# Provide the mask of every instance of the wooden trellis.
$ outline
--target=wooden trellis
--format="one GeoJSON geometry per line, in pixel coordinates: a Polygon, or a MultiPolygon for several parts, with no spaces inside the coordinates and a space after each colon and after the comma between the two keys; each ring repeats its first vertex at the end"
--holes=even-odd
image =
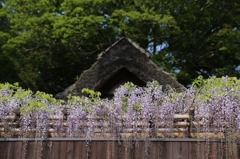
{"type": "MultiPolygon", "coordinates": [[[[117,127],[118,129],[118,135],[123,138],[130,137],[134,134],[138,137],[147,137],[154,138],[152,137],[164,138],[168,137],[175,138],[205,138],[207,133],[207,138],[224,138],[224,128],[218,128],[217,126],[211,125],[212,127],[208,129],[208,133],[204,132],[204,123],[200,120],[202,120],[203,116],[194,116],[194,108],[190,107],[188,114],[175,114],[172,119],[173,121],[171,124],[162,122],[160,121],[165,117],[160,115],[153,119],[146,122],[146,118],[142,116],[139,116],[137,122],[133,122],[126,125],[124,122],[127,118],[126,116],[120,116],[113,120],[118,121],[111,125],[108,120],[102,117],[95,117],[87,116],[82,119],[79,119],[78,123],[78,127],[87,128],[92,127],[92,137],[112,137],[111,135],[113,132],[112,126],[117,127]],[[87,125],[87,121],[95,121],[93,126],[88,124],[87,125]]],[[[0,135],[3,137],[21,137],[21,132],[23,131],[21,128],[20,114],[19,110],[13,110],[13,115],[3,116],[0,119],[0,135]]],[[[65,128],[69,127],[68,120],[71,120],[72,116],[64,109],[62,111],[62,115],[55,115],[49,116],[49,121],[47,128],[48,137],[67,137],[67,133],[64,130],[60,133],[55,130],[57,125],[64,129],[65,128]],[[55,122],[60,120],[60,125],[55,122]]],[[[34,124],[26,130],[31,137],[36,137],[37,129],[34,124]]],[[[229,123],[225,123],[226,125],[229,123]]]]}

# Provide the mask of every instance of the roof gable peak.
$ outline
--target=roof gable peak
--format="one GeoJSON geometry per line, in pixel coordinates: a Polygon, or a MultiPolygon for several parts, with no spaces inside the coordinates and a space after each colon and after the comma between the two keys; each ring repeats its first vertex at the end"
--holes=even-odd
{"type": "Polygon", "coordinates": [[[133,46],[135,49],[139,50],[139,52],[144,54],[148,57],[150,57],[150,54],[144,49],[134,42],[129,38],[125,37],[121,37],[121,38],[109,47],[104,51],[99,54],[98,55],[98,59],[100,59],[111,50],[115,48],[115,46],[120,45],[122,44],[120,43],[124,43],[124,45],[128,44],[133,46]]]}

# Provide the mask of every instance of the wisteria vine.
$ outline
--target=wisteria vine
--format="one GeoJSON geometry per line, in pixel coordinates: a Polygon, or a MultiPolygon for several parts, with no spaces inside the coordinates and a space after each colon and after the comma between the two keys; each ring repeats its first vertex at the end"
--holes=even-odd
{"type": "Polygon", "coordinates": [[[83,138],[106,137],[116,138],[123,137],[139,138],[160,137],[166,137],[171,138],[174,131],[174,115],[179,114],[189,114],[189,107],[194,107],[195,111],[194,119],[195,123],[195,127],[200,129],[200,125],[202,124],[201,130],[196,130],[196,132],[203,132],[201,138],[210,138],[209,133],[222,134],[221,138],[234,140],[239,139],[240,129],[240,80],[236,78],[225,77],[219,78],[213,77],[205,80],[200,77],[194,82],[192,87],[183,92],[177,93],[171,88],[163,90],[162,86],[155,82],[148,83],[146,87],[138,87],[130,83],[120,86],[115,93],[113,99],[100,99],[99,93],[92,93],[90,97],[82,97],[70,96],[68,101],[57,100],[50,95],[42,92],[33,93],[29,90],[24,90],[17,85],[5,84],[0,84],[0,122],[5,130],[0,132],[1,137],[39,137],[43,138],[52,137],[79,137],[83,138]],[[16,126],[11,125],[12,120],[16,120],[16,114],[19,122],[16,126]],[[10,116],[15,116],[15,118],[7,119],[10,116]]]}

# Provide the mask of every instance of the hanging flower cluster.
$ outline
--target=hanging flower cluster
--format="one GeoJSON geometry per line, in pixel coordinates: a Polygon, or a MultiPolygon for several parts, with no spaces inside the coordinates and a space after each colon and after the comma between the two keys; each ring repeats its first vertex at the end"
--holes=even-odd
{"type": "Polygon", "coordinates": [[[113,99],[100,99],[100,94],[87,89],[83,90],[91,95],[88,97],[83,97],[69,96],[69,101],[56,100],[51,95],[41,92],[34,93],[29,90],[24,90],[17,85],[5,84],[0,84],[0,123],[4,129],[0,134],[0,137],[40,137],[45,138],[50,136],[55,137],[75,137],[90,138],[99,137],[110,138],[129,137],[133,138],[166,137],[172,137],[175,124],[174,115],[179,114],[188,114],[190,106],[195,109],[194,120],[192,123],[191,128],[195,127],[197,133],[202,131],[203,137],[208,138],[208,133],[219,133],[223,134],[222,138],[229,138],[232,140],[239,138],[240,130],[240,80],[228,77],[218,78],[213,77],[205,80],[200,77],[194,82],[192,87],[185,91],[180,93],[175,92],[173,89],[167,88],[163,91],[163,87],[156,82],[148,83],[146,87],[137,87],[131,83],[127,83],[117,89],[113,99]],[[17,124],[13,126],[13,120],[18,120],[17,124]]]}

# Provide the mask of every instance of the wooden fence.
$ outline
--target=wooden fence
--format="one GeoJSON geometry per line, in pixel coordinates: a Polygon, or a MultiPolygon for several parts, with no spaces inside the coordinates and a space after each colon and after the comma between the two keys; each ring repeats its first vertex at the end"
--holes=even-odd
{"type": "MultiPolygon", "coordinates": [[[[48,125],[46,131],[48,134],[46,139],[35,138],[39,136],[35,120],[28,128],[21,128],[21,114],[17,111],[13,111],[13,115],[1,116],[0,125],[0,159],[16,159],[20,158],[33,159],[37,158],[48,159],[97,159],[170,159],[218,159],[222,158],[231,159],[236,159],[240,158],[240,142],[239,133],[233,131],[232,135],[225,139],[224,128],[213,124],[206,134],[204,127],[202,120],[203,116],[194,116],[194,109],[187,114],[174,114],[171,127],[166,126],[166,123],[160,122],[162,117],[160,116],[150,121],[140,117],[137,122],[127,126],[123,124],[126,117],[122,116],[116,118],[115,126],[121,130],[117,136],[112,136],[114,133],[111,127],[109,119],[94,118],[87,116],[77,121],[79,127],[83,129],[89,126],[86,121],[94,121],[93,134],[89,140],[83,132],[83,137],[68,138],[67,132],[65,128],[69,128],[69,124],[68,120],[72,117],[67,112],[63,111],[61,115],[50,116],[48,125]],[[61,121],[59,126],[64,130],[57,132],[56,121],[61,121]],[[29,136],[24,135],[23,132],[28,132],[29,136]],[[100,119],[104,122],[99,124],[100,119]],[[99,131],[101,127],[104,132],[99,131]],[[210,139],[200,139],[205,137],[210,139]]],[[[228,125],[227,122],[222,124],[228,125]]]]}
{"type": "MultiPolygon", "coordinates": [[[[113,137],[112,134],[114,134],[112,127],[116,127],[120,130],[118,136],[121,136],[123,138],[127,138],[133,134],[141,138],[145,136],[145,138],[155,138],[153,137],[162,138],[202,138],[206,137],[206,133],[204,127],[204,123],[200,120],[202,120],[203,116],[195,116],[194,113],[194,108],[189,110],[189,114],[175,114],[169,127],[166,122],[161,122],[164,117],[160,115],[156,117],[152,120],[142,117],[138,117],[138,121],[136,121],[127,125],[124,125],[124,121],[125,121],[127,117],[122,116],[112,119],[118,121],[111,125],[111,119],[106,119],[98,117],[85,116],[83,119],[77,119],[77,124],[79,128],[84,129],[91,127],[94,139],[96,137],[98,138],[102,136],[104,138],[109,137],[113,137]],[[95,124],[93,125],[88,125],[88,120],[95,124]],[[102,121],[101,123],[98,121],[102,121]]],[[[39,137],[39,131],[36,125],[36,119],[31,119],[32,121],[27,128],[21,128],[21,123],[20,114],[19,110],[13,110],[12,115],[1,116],[0,121],[0,138],[10,138],[14,137],[18,138],[25,137],[39,137]],[[22,134],[28,132],[29,136],[24,135],[22,134]]],[[[53,115],[48,117],[49,121],[48,126],[46,126],[48,136],[43,137],[68,137],[66,130],[69,126],[69,121],[73,117],[63,110],[61,115],[53,115]],[[57,127],[62,127],[62,132],[57,132],[57,127]]],[[[224,139],[224,128],[212,124],[208,131],[209,137],[207,138],[216,139],[224,139]]],[[[85,132],[77,132],[75,133],[81,136],[76,137],[86,137],[85,132]]],[[[208,118],[205,115],[204,118],[208,118]]],[[[227,122],[225,125],[229,125],[227,122]]]]}
{"type": "Polygon", "coordinates": [[[39,158],[46,159],[207,159],[218,159],[222,158],[237,159],[240,157],[240,143],[236,142],[232,145],[220,140],[214,140],[208,141],[200,139],[162,139],[134,140],[118,139],[120,140],[112,139],[94,139],[92,140],[80,138],[67,138],[31,139],[2,138],[0,141],[0,159],[18,159],[22,158],[31,159],[39,158]]]}

